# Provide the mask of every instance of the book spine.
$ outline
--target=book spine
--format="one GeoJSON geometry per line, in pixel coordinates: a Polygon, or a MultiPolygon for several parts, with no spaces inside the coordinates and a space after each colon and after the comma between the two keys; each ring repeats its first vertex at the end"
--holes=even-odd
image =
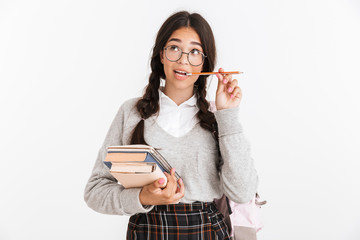
{"type": "Polygon", "coordinates": [[[156,163],[159,168],[160,168],[162,172],[166,172],[169,173],[169,171],[163,168],[165,167],[163,166],[157,161],[155,159],[150,153],[147,153],[147,155],[144,161],[145,162],[152,162],[156,163]]]}
{"type": "MultiPolygon", "coordinates": [[[[160,152],[153,148],[151,151],[151,155],[152,153],[159,162],[160,160],[160,165],[162,165],[164,169],[168,169],[168,171],[166,172],[170,173],[171,168],[172,168],[168,162],[166,160],[160,153],[160,152]]],[[[179,174],[176,172],[175,171],[175,175],[177,179],[177,180],[181,178],[179,174]]]]}
{"type": "Polygon", "coordinates": [[[103,162],[110,170],[112,166],[112,162],[104,161],[103,162]]]}

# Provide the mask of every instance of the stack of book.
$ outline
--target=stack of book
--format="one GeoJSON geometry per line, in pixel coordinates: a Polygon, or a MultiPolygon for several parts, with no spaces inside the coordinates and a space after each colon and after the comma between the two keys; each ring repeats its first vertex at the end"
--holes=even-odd
{"type": "MultiPolygon", "coordinates": [[[[107,149],[107,155],[103,163],[108,167],[110,172],[118,181],[122,185],[126,188],[142,187],[162,178],[167,182],[167,178],[163,172],[170,173],[171,167],[164,157],[154,148],[152,146],[135,144],[137,145],[109,146],[107,149]]],[[[180,177],[176,172],[175,175],[178,180],[180,177]]]]}

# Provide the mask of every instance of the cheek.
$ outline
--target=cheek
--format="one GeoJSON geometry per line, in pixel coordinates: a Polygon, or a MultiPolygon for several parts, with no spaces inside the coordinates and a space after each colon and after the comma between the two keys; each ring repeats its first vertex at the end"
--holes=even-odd
{"type": "Polygon", "coordinates": [[[201,66],[197,66],[192,68],[192,72],[201,72],[203,67],[203,65],[199,65],[201,66]]]}
{"type": "Polygon", "coordinates": [[[169,63],[165,58],[164,60],[163,67],[165,75],[165,77],[171,74],[172,70],[171,64],[169,64],[169,63]]]}

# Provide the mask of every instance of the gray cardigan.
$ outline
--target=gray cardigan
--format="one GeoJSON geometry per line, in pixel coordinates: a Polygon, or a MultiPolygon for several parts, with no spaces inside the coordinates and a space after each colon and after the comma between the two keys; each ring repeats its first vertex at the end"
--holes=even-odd
{"type": "MultiPolygon", "coordinates": [[[[232,201],[242,203],[250,201],[256,193],[258,180],[253,160],[250,155],[250,147],[248,142],[245,138],[239,120],[239,108],[231,108],[214,112],[218,124],[219,134],[219,144],[221,155],[219,158],[215,140],[210,132],[202,128],[198,122],[188,133],[180,137],[174,137],[165,131],[151,118],[145,120],[144,136],[147,143],[156,148],[160,148],[159,151],[176,170],[183,179],[185,187],[185,195],[179,202],[188,203],[199,201],[210,202],[221,197],[224,192],[232,201]]],[[[122,104],[112,123],[97,157],[94,168],[86,186],[84,198],[89,207],[100,213],[123,215],[132,215],[137,213],[150,211],[154,206],[143,206],[139,200],[139,194],[142,188],[125,189],[110,175],[109,170],[103,163],[106,153],[107,146],[116,145],[125,145],[129,144],[132,132],[141,118],[135,107],[138,98],[133,98],[122,104]]]]}

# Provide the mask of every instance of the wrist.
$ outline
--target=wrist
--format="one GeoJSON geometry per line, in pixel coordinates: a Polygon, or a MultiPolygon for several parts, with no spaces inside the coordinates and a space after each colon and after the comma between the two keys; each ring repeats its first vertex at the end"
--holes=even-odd
{"type": "Polygon", "coordinates": [[[142,205],[147,205],[144,200],[144,189],[142,188],[139,195],[139,200],[142,205]]]}

